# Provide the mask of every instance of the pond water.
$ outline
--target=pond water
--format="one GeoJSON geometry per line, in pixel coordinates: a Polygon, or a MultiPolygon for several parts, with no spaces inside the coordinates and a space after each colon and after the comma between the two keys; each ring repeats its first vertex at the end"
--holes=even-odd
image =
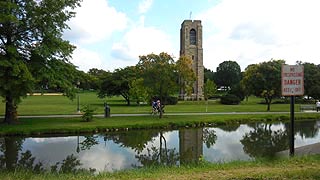
{"type": "MultiPolygon", "coordinates": [[[[277,152],[289,149],[289,124],[279,123],[272,124],[258,123],[252,124],[243,124],[239,125],[204,128],[187,128],[167,131],[163,130],[141,130],[122,132],[110,132],[103,134],[90,134],[78,136],[52,137],[0,137],[0,169],[14,169],[18,167],[25,167],[32,168],[37,171],[44,169],[55,171],[62,171],[66,172],[75,171],[80,169],[91,170],[95,172],[121,170],[161,164],[164,165],[178,165],[188,163],[196,163],[202,159],[211,162],[226,162],[236,160],[250,160],[262,157],[272,157],[277,152]]],[[[320,142],[319,121],[295,122],[295,147],[297,147],[320,142]]]]}

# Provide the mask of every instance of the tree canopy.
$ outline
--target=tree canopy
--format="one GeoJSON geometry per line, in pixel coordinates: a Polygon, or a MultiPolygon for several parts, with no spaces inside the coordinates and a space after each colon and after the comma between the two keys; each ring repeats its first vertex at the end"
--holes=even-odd
{"type": "Polygon", "coordinates": [[[221,63],[220,63],[215,74],[215,81],[218,86],[230,87],[234,84],[238,84],[240,82],[241,78],[241,69],[237,62],[233,61],[225,61],[221,63]]]}
{"type": "MultiPolygon", "coordinates": [[[[137,65],[138,71],[141,75],[144,80],[144,85],[149,89],[151,94],[159,98],[163,105],[167,97],[172,94],[176,93],[178,88],[177,83],[177,79],[175,75],[176,67],[173,58],[168,54],[163,52],[158,55],[152,54],[141,56],[138,58],[140,59],[137,65]]],[[[160,111],[160,119],[162,116],[162,111],[160,111]]]]}
{"type": "Polygon", "coordinates": [[[281,95],[281,66],[286,62],[283,60],[270,60],[272,61],[263,62],[259,64],[253,65],[248,66],[245,72],[244,71],[244,76],[242,81],[242,85],[245,86],[247,90],[250,89],[250,92],[255,95],[259,97],[263,97],[265,99],[267,106],[267,111],[270,111],[270,106],[271,102],[274,97],[280,97],[281,95]]]}
{"type": "Polygon", "coordinates": [[[216,84],[212,81],[209,79],[207,79],[205,84],[204,87],[204,96],[205,100],[208,100],[208,98],[213,97],[217,90],[216,84]]]}
{"type": "MultiPolygon", "coordinates": [[[[5,100],[6,104],[5,117],[4,122],[9,123],[13,123],[17,122],[17,106],[21,98],[33,90],[37,77],[38,70],[45,70],[49,79],[61,71],[45,69],[40,67],[49,67],[53,66],[56,68],[61,66],[55,66],[61,62],[67,62],[74,48],[68,41],[62,39],[63,31],[68,27],[66,23],[69,19],[75,16],[73,9],[80,5],[80,0],[48,0],[36,1],[24,0],[8,1],[0,1],[1,10],[0,15],[0,94],[5,100]],[[36,70],[31,68],[36,60],[39,66],[36,70]],[[59,62],[54,65],[52,61],[59,62]]],[[[64,87],[68,92],[72,92],[70,84],[64,87]]]]}
{"type": "MultiPolygon", "coordinates": [[[[187,96],[191,96],[192,92],[192,88],[194,83],[196,79],[196,77],[195,73],[192,68],[192,60],[189,58],[185,56],[181,56],[177,62],[176,61],[176,66],[179,79],[178,81],[180,89],[180,95],[185,96],[183,95],[187,94],[187,96]]],[[[182,97],[180,98],[184,99],[184,97],[182,97]]]]}
{"type": "Polygon", "coordinates": [[[312,63],[304,63],[302,64],[304,67],[304,84],[305,94],[311,97],[318,99],[320,98],[320,66],[312,63]]]}
{"type": "Polygon", "coordinates": [[[106,96],[110,97],[116,95],[121,95],[126,101],[128,106],[129,105],[130,105],[131,98],[130,91],[130,86],[131,82],[137,78],[136,67],[134,66],[128,66],[128,67],[121,69],[116,69],[113,73],[109,73],[109,75],[105,76],[102,80],[100,89],[98,93],[99,97],[102,98],[106,96]]]}

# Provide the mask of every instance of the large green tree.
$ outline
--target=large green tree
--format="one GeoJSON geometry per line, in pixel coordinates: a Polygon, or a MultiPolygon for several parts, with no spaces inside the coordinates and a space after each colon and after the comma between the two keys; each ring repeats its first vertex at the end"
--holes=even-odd
{"type": "Polygon", "coordinates": [[[30,82],[32,86],[34,83],[34,90],[40,92],[44,91],[64,92],[70,99],[74,98],[75,93],[75,88],[74,88],[78,81],[81,82],[81,85],[85,85],[83,78],[85,74],[81,71],[78,71],[72,63],[59,60],[59,59],[54,58],[49,61],[44,60],[39,54],[32,53],[31,59],[27,63],[29,72],[31,73],[34,78],[34,82],[30,82]]]}
{"type": "Polygon", "coordinates": [[[225,61],[221,63],[218,65],[214,78],[215,76],[215,83],[219,86],[225,86],[223,87],[228,88],[230,87],[234,84],[238,84],[240,82],[241,78],[241,69],[237,62],[233,61],[225,61]]]}
{"type": "Polygon", "coordinates": [[[129,87],[129,93],[131,97],[132,100],[135,100],[140,106],[140,102],[148,102],[150,97],[148,87],[147,89],[144,85],[144,81],[143,78],[137,78],[139,79],[134,79],[134,80],[130,82],[129,87]]]}
{"type": "Polygon", "coordinates": [[[263,62],[255,65],[251,65],[247,67],[244,73],[244,77],[241,83],[246,88],[248,93],[249,92],[259,97],[263,97],[264,98],[267,105],[267,111],[270,111],[270,106],[273,98],[281,96],[281,70],[282,64],[286,63],[285,62],[284,60],[271,60],[267,62],[263,62]]]}
{"type": "Polygon", "coordinates": [[[204,96],[205,100],[209,100],[207,99],[209,98],[215,95],[215,94],[217,90],[216,84],[212,81],[209,79],[207,79],[205,84],[204,87],[204,96]]]}
{"type": "Polygon", "coordinates": [[[178,81],[180,89],[180,95],[183,97],[179,97],[183,99],[184,99],[184,95],[187,94],[187,96],[191,96],[192,92],[192,88],[194,83],[196,79],[196,76],[192,68],[192,60],[189,58],[185,56],[181,56],[177,62],[176,63],[176,67],[179,79],[178,81]]]}
{"type": "Polygon", "coordinates": [[[215,72],[212,71],[212,70],[205,68],[204,69],[204,82],[206,82],[208,78],[209,79],[212,81],[214,81],[215,72]]]}
{"type": "Polygon", "coordinates": [[[87,74],[91,77],[90,86],[91,88],[95,90],[99,90],[100,86],[103,81],[104,78],[109,74],[111,73],[102,69],[92,68],[91,70],[90,68],[87,74]]]}
{"type": "Polygon", "coordinates": [[[304,86],[305,94],[311,97],[318,99],[320,98],[320,66],[312,63],[304,63],[302,64],[304,67],[304,86]]]}
{"type": "MultiPolygon", "coordinates": [[[[138,58],[140,59],[137,65],[139,72],[144,80],[144,84],[150,91],[154,96],[158,96],[163,104],[167,97],[177,92],[177,88],[178,88],[175,74],[176,70],[176,66],[173,59],[169,54],[163,52],[158,55],[152,54],[141,56],[138,58]]],[[[162,111],[160,111],[160,117],[162,117],[162,111]]]]}
{"type": "Polygon", "coordinates": [[[131,82],[137,78],[136,67],[134,66],[128,66],[128,67],[116,69],[113,73],[111,73],[105,77],[102,81],[100,89],[98,93],[99,98],[105,98],[103,97],[108,96],[110,97],[116,95],[121,95],[126,101],[129,106],[131,102],[130,87],[131,82]]]}
{"type": "MultiPolygon", "coordinates": [[[[17,122],[17,106],[22,97],[33,90],[36,77],[30,70],[30,62],[35,60],[40,61],[42,66],[46,66],[51,60],[57,60],[67,62],[74,48],[69,42],[62,39],[63,31],[68,27],[66,22],[76,14],[72,10],[80,5],[80,0],[43,0],[39,1],[31,0],[4,0],[0,2],[1,11],[0,9],[0,94],[5,100],[5,114],[4,123],[13,123],[17,122]]],[[[58,71],[51,71],[52,74],[61,73],[58,71]]]]}
{"type": "Polygon", "coordinates": [[[245,70],[242,74],[242,80],[240,81],[240,85],[241,89],[243,89],[244,95],[244,97],[245,95],[247,102],[250,95],[254,94],[253,87],[255,85],[254,83],[253,85],[255,76],[254,75],[257,71],[258,65],[256,64],[252,64],[248,66],[247,66],[245,70]]]}
{"type": "Polygon", "coordinates": [[[176,67],[173,59],[169,54],[165,53],[161,53],[158,55],[154,54],[150,54],[145,56],[141,56],[138,58],[140,58],[139,62],[137,66],[144,80],[145,87],[149,87],[153,94],[157,96],[162,100],[172,94],[176,93],[177,87],[176,79],[175,75],[176,67]]]}

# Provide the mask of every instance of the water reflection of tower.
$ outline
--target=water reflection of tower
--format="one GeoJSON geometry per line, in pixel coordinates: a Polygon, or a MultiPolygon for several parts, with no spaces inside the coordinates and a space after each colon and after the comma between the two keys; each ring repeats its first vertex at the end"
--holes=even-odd
{"type": "Polygon", "coordinates": [[[198,161],[200,156],[202,156],[203,152],[203,132],[202,128],[197,128],[199,129],[183,129],[179,130],[179,144],[180,162],[181,164],[185,163],[196,162],[198,161]]]}

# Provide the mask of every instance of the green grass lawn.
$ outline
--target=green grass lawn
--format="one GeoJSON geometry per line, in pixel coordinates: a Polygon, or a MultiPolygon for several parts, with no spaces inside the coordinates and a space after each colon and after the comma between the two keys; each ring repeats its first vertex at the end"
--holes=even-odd
{"type": "MultiPolygon", "coordinates": [[[[214,124],[234,122],[239,123],[243,122],[260,121],[289,120],[289,108],[289,104],[272,104],[271,108],[271,112],[288,112],[287,114],[275,114],[269,113],[252,115],[248,114],[210,115],[201,115],[193,116],[189,115],[179,116],[170,116],[170,113],[193,112],[206,112],[266,112],[266,105],[258,103],[263,99],[253,97],[249,97],[249,101],[244,101],[237,105],[221,105],[218,100],[204,101],[181,101],[176,105],[166,105],[164,118],[160,119],[156,116],[126,117],[96,118],[91,122],[82,122],[80,118],[33,118],[24,119],[20,118],[20,124],[17,126],[0,124],[0,135],[17,134],[29,135],[32,134],[55,133],[73,133],[103,131],[107,129],[114,129],[121,128],[125,129],[154,128],[172,128],[195,125],[199,125],[205,123],[214,123],[214,124]]],[[[29,96],[20,103],[18,110],[18,115],[32,115],[65,114],[76,114],[77,106],[76,100],[72,101],[64,96],[29,96]]],[[[147,114],[151,112],[151,107],[148,105],[135,105],[127,106],[125,101],[120,97],[115,97],[103,99],[98,99],[95,92],[87,92],[85,93],[80,93],[80,98],[81,106],[88,104],[93,108],[96,109],[95,114],[101,114],[104,112],[103,107],[104,102],[108,103],[111,109],[111,114],[126,113],[140,113],[147,114]]],[[[296,113],[296,119],[320,119],[320,113],[296,113]]],[[[4,115],[4,104],[1,100],[0,107],[0,115],[4,115]]],[[[296,111],[299,111],[299,105],[295,105],[296,111]]]]}
{"type": "MultiPolygon", "coordinates": [[[[181,101],[176,105],[167,105],[165,108],[165,112],[169,113],[186,112],[265,112],[267,107],[265,104],[259,104],[263,99],[250,96],[249,101],[244,101],[237,105],[224,105],[220,104],[219,100],[199,101],[181,101]]],[[[18,108],[18,115],[35,115],[58,114],[77,114],[77,99],[71,100],[64,96],[51,96],[44,95],[40,96],[29,96],[23,99],[18,108]]],[[[103,103],[107,102],[111,109],[111,114],[128,113],[150,113],[151,109],[150,105],[146,104],[142,105],[138,105],[133,102],[131,106],[127,106],[122,97],[115,97],[102,99],[98,98],[95,92],[85,92],[79,94],[80,98],[80,108],[87,104],[94,108],[96,114],[100,114],[104,113],[103,103]]],[[[271,112],[289,112],[289,104],[271,104],[271,112]]],[[[0,102],[0,115],[4,115],[5,105],[2,99],[0,102]]],[[[300,106],[296,103],[295,112],[299,111],[300,106]]]]}
{"type": "MultiPolygon", "coordinates": [[[[102,173],[98,175],[86,174],[57,174],[48,172],[40,174],[29,172],[20,171],[10,172],[0,171],[0,179],[48,179],[146,179],[320,179],[319,164],[320,160],[319,156],[307,156],[274,161],[233,162],[224,164],[214,164],[205,162],[201,164],[195,165],[176,167],[158,167],[146,168],[110,173],[102,173]]],[[[92,122],[84,122],[79,118],[20,118],[20,125],[12,125],[0,124],[0,136],[7,135],[37,135],[69,133],[74,134],[85,132],[90,133],[147,128],[172,128],[196,126],[203,126],[225,124],[241,125],[240,123],[260,121],[276,121],[289,120],[289,108],[289,104],[271,104],[271,112],[288,112],[285,114],[258,114],[254,115],[250,114],[210,115],[182,115],[178,116],[166,115],[161,119],[152,115],[136,117],[122,117],[100,118],[95,117],[92,122]]],[[[20,103],[18,110],[19,115],[71,114],[76,114],[77,104],[76,100],[72,101],[63,96],[29,96],[20,103]]],[[[166,113],[183,112],[205,112],[207,107],[208,112],[266,112],[266,105],[258,103],[263,99],[252,97],[247,101],[241,102],[241,105],[223,105],[216,101],[209,101],[208,106],[206,101],[182,101],[175,105],[168,105],[165,109],[166,113]]],[[[103,113],[103,105],[105,101],[110,105],[112,114],[123,113],[149,113],[151,109],[149,105],[135,105],[127,106],[124,100],[120,97],[115,97],[103,99],[99,99],[94,92],[80,93],[80,102],[81,106],[88,104],[95,109],[97,114],[103,113]]],[[[320,113],[298,113],[294,116],[297,120],[310,119],[320,119],[320,113]]],[[[4,114],[4,104],[2,100],[0,103],[0,115],[4,114]]],[[[299,105],[296,105],[294,110],[299,111],[299,105]]]]}
{"type": "Polygon", "coordinates": [[[165,179],[172,180],[170,179],[183,180],[205,179],[222,180],[226,179],[249,180],[272,179],[276,180],[289,179],[309,180],[314,179],[320,179],[320,156],[318,155],[288,158],[283,158],[275,160],[260,160],[245,162],[238,161],[227,163],[210,163],[204,162],[194,165],[168,167],[164,166],[156,167],[152,167],[107,173],[101,173],[97,175],[93,175],[88,173],[61,174],[46,172],[37,174],[30,171],[24,171],[18,170],[13,172],[3,171],[0,172],[0,179],[10,180],[25,179],[40,180],[44,179],[49,180],[67,180],[71,179],[84,180],[96,180],[119,179],[144,179],[161,180],[165,179]]]}
{"type": "MultiPolygon", "coordinates": [[[[143,129],[156,128],[161,129],[165,128],[169,129],[182,127],[219,125],[232,124],[240,125],[240,123],[244,123],[260,121],[268,122],[275,121],[284,121],[289,120],[289,113],[287,114],[239,114],[225,115],[221,114],[215,115],[184,115],[174,116],[166,115],[161,119],[152,115],[146,116],[119,117],[103,118],[95,118],[90,122],[84,122],[79,118],[19,118],[20,125],[12,125],[0,124],[0,136],[9,135],[32,135],[55,134],[71,134],[113,131],[121,131],[133,129],[143,129]]],[[[295,115],[296,120],[313,119],[320,119],[320,113],[304,113],[295,115]]]]}

